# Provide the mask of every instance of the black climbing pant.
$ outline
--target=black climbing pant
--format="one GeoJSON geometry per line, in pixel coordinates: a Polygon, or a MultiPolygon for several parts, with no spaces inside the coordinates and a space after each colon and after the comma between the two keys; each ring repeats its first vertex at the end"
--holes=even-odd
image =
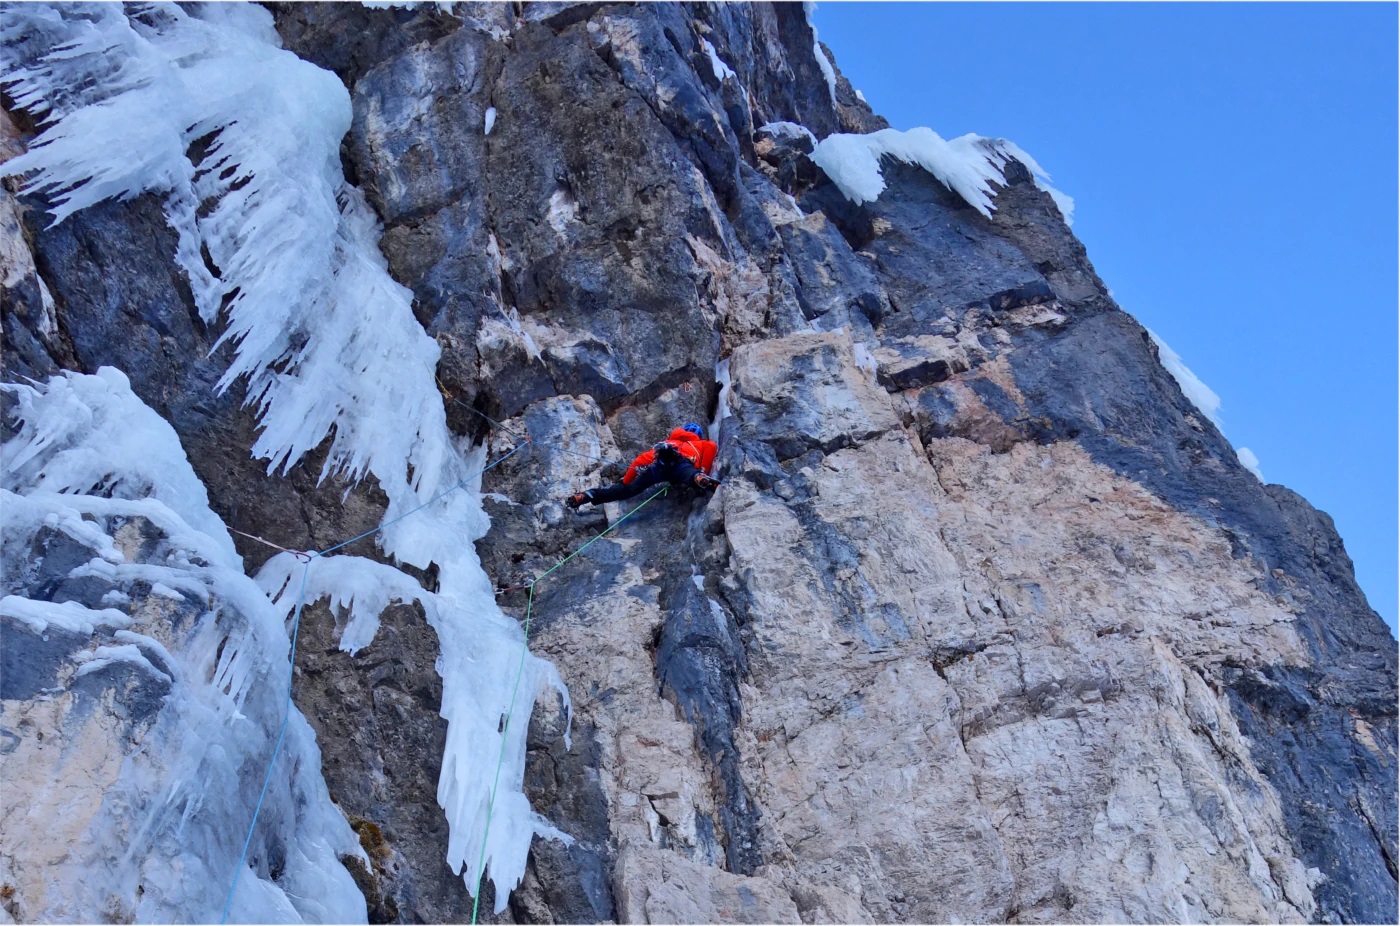
{"type": "Polygon", "coordinates": [[[594,488],[585,493],[589,502],[596,505],[631,498],[651,487],[663,482],[670,481],[673,485],[695,487],[694,478],[700,471],[687,460],[680,458],[675,462],[669,463],[659,460],[638,471],[631,483],[617,483],[613,485],[594,488]]]}

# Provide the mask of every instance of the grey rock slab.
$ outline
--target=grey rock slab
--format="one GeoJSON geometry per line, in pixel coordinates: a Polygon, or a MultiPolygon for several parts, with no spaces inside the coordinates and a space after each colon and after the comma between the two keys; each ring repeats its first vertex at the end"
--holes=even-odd
{"type": "Polygon", "coordinates": [[[883,168],[888,187],[876,202],[855,206],[830,182],[798,197],[805,211],[823,211],[841,231],[852,250],[867,256],[892,308],[884,326],[893,335],[925,334],[926,326],[965,306],[980,304],[1000,309],[1051,299],[1054,293],[1045,277],[1018,244],[930,174],[916,167],[888,161],[883,168]]]}
{"type": "Polygon", "coordinates": [[[486,144],[485,119],[492,73],[492,40],[475,29],[460,29],[433,43],[420,45],[378,64],[356,82],[353,95],[354,119],[349,137],[350,152],[367,196],[385,222],[392,225],[424,217],[460,201],[479,202],[486,178],[484,168],[486,144]]]}
{"type": "Polygon", "coordinates": [[[877,385],[871,372],[856,366],[854,345],[848,332],[797,334],[784,338],[747,345],[735,351],[730,367],[744,436],[770,444],[780,460],[795,457],[813,448],[828,452],[849,445],[864,442],[899,426],[900,422],[886,393],[877,385]]]}
{"type": "Polygon", "coordinates": [[[468,3],[458,5],[470,9],[465,15],[449,15],[433,7],[372,9],[359,5],[282,2],[267,3],[274,16],[275,25],[286,49],[321,67],[336,73],[348,87],[353,87],[366,71],[422,42],[435,40],[453,32],[482,14],[495,26],[505,25],[504,4],[486,3],[468,3]]]}

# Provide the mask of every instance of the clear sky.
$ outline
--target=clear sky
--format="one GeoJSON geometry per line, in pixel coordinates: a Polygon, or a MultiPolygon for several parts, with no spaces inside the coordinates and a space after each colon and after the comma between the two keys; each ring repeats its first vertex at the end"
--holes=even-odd
{"type": "Polygon", "coordinates": [[[968,132],[1010,138],[1030,153],[1076,203],[1074,229],[1119,304],[1162,337],[1222,400],[1220,413],[1228,439],[1255,452],[1266,480],[1291,487],[1334,518],[1369,600],[1395,632],[1397,612],[1397,108],[1397,5],[1386,3],[820,3],[813,20],[847,78],[896,129],[929,126],[947,139],[968,132]]]}

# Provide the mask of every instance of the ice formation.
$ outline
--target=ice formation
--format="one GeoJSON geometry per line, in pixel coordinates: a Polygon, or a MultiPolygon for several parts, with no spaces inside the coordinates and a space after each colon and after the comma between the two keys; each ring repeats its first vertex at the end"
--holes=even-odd
{"type": "Polygon", "coordinates": [[[1172,376],[1184,394],[1217,428],[1223,430],[1223,426],[1218,414],[1221,401],[1218,395],[1212,390],[1184,364],[1180,356],[1173,350],[1152,329],[1147,329],[1150,337],[1157,348],[1162,365],[1172,376]]]}
{"type": "MultiPolygon", "coordinates": [[[[68,373],[39,386],[7,385],[16,433],[3,447],[3,560],[6,594],[0,608],[12,646],[27,633],[68,647],[48,696],[55,725],[84,731],[61,750],[19,747],[7,757],[7,790],[13,802],[0,843],[12,861],[11,876],[42,882],[25,890],[29,920],[85,920],[123,912],[138,921],[211,922],[221,916],[287,700],[289,646],[282,618],[244,569],[169,425],[134,396],[123,373],[104,367],[95,377],[68,373]],[[57,842],[64,850],[48,867],[24,869],[36,852],[29,839],[57,842]],[[87,700],[108,689],[125,692],[122,709],[93,716],[87,700]],[[42,554],[59,542],[80,564],[57,576],[42,554]],[[63,790],[65,810],[56,818],[50,801],[24,801],[34,788],[63,790]],[[57,584],[56,601],[31,597],[57,584]]],[[[365,922],[366,905],[340,856],[364,857],[355,836],[326,791],[314,734],[293,706],[287,737],[230,912],[232,922],[365,922]]],[[[22,702],[5,702],[5,710],[24,710],[22,702]]]]}
{"type": "MultiPolygon", "coordinates": [[[[720,446],[723,441],[723,422],[733,414],[730,405],[732,390],[732,383],[730,369],[730,358],[726,357],[718,362],[715,367],[715,380],[720,387],[714,415],[708,427],[708,439],[720,446]]],[[[716,468],[720,462],[717,457],[715,464],[716,468]]]]}
{"type": "Polygon", "coordinates": [[[1049,177],[1035,160],[1014,144],[1004,139],[989,139],[972,133],[947,141],[926,126],[907,130],[885,129],[865,135],[838,133],[830,135],[818,143],[811,156],[848,199],[857,204],[875,201],[886,187],[881,168],[881,158],[887,156],[922,167],[984,215],[991,216],[995,191],[992,185],[1005,186],[1003,169],[1010,158],[1020,161],[1030,170],[1037,186],[1050,194],[1068,224],[1072,221],[1073,200],[1048,185],[1049,177]]]}
{"type": "Polygon", "coordinates": [[[804,0],[804,13],[813,37],[813,54],[827,84],[832,104],[836,105],[836,79],[833,66],[821,46],[816,26],[811,19],[817,4],[811,0],[804,0]]]}
{"type": "Polygon", "coordinates": [[[737,79],[736,73],[718,55],[714,47],[707,39],[701,38],[702,48],[708,55],[715,78],[721,82],[727,78],[737,79]]]}
{"type": "Polygon", "coordinates": [[[856,367],[869,375],[872,380],[876,377],[878,369],[878,363],[864,342],[855,342],[853,353],[856,367]]]}
{"type": "Polygon", "coordinates": [[[767,131],[780,137],[803,137],[809,140],[814,149],[818,143],[814,134],[804,126],[788,121],[780,121],[763,124],[760,128],[761,131],[767,131]]]}
{"type": "Polygon", "coordinates": [[[532,360],[542,362],[542,356],[537,344],[531,335],[523,327],[517,307],[511,307],[508,312],[502,310],[508,327],[519,339],[528,357],[532,360]]]}
{"type": "Polygon", "coordinates": [[[234,544],[222,521],[210,509],[206,489],[189,465],[177,436],[160,416],[131,395],[127,377],[113,368],[104,368],[94,376],[56,376],[42,390],[6,387],[15,404],[13,415],[27,423],[19,439],[6,447],[4,481],[30,487],[31,491],[58,494],[107,495],[118,482],[131,497],[149,498],[160,502],[218,546],[221,559],[237,561],[234,544]]]}
{"type": "MultiPolygon", "coordinates": [[[[405,519],[425,502],[474,478],[453,443],[433,377],[440,350],[411,314],[411,294],[390,277],[377,245],[380,229],[361,193],[344,182],[337,152],[350,122],[349,96],[337,78],[277,47],[268,11],[245,3],[219,10],[157,3],[126,7],[113,4],[5,5],[0,15],[3,77],[20,106],[44,114],[44,130],[31,150],[0,168],[5,175],[26,175],[26,188],[54,194],[56,221],[105,198],[161,193],[200,311],[211,320],[222,312],[235,356],[220,388],[244,378],[262,430],[253,452],[284,472],[326,439],[331,447],[321,474],[373,475],[390,500],[378,541],[393,559],[421,568],[437,563],[441,587],[427,613],[442,647],[443,715],[450,724],[438,795],[452,829],[448,861],[474,892],[501,737],[499,732],[520,663],[522,697],[514,709],[525,720],[541,687],[558,681],[548,663],[520,655],[524,644],[519,626],[500,611],[471,543],[489,527],[476,495],[458,490],[405,519]]],[[[520,878],[533,834],[553,834],[520,794],[526,722],[511,723],[502,794],[495,800],[486,864],[495,883],[498,911],[520,878]]],[[[345,567],[320,558],[312,568],[344,577],[358,568],[366,571],[357,599],[386,574],[359,561],[345,567]]],[[[352,620],[356,650],[373,639],[369,623],[352,620]]],[[[395,579],[379,591],[380,600],[395,600],[395,579]]]]}
{"type": "Polygon", "coordinates": [[[1256,455],[1247,447],[1239,447],[1236,451],[1237,457],[1242,466],[1254,475],[1262,482],[1266,482],[1259,465],[1259,461],[1256,455]]]}
{"type": "MultiPolygon", "coordinates": [[[[1224,427],[1219,415],[1220,397],[1185,365],[1180,356],[1151,329],[1146,329],[1158,352],[1160,362],[1177,383],[1183,394],[1224,435],[1224,427]]],[[[1257,456],[1248,448],[1242,447],[1235,451],[1242,466],[1262,482],[1264,481],[1257,456]]]]}

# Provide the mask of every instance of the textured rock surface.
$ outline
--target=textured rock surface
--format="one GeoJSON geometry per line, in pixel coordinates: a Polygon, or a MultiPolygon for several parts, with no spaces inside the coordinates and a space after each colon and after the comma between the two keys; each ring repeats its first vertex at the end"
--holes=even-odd
{"type": "MultiPolygon", "coordinates": [[[[345,80],[356,110],[342,157],[387,226],[381,247],[426,330],[439,340],[452,427],[502,453],[528,432],[532,446],[486,477],[493,531],[478,547],[488,572],[503,586],[536,577],[635,505],[573,515],[558,499],[604,478],[679,420],[710,420],[719,401],[714,364],[728,358],[733,382],[720,456],[724,487],[708,502],[678,491],[656,499],[537,587],[531,645],[556,663],[574,698],[571,747],[557,710],[533,717],[526,786],[535,807],[575,842],[538,842],[505,918],[548,922],[1393,921],[1396,914],[1396,646],[1359,591],[1332,522],[1283,487],[1260,485],[1160,366],[1142,328],[1115,305],[1048,196],[1013,162],[989,220],[918,168],[886,164],[887,192],[856,208],[804,157],[805,142],[757,130],[768,121],[801,122],[818,135],[884,127],[838,75],[833,102],[799,6],[543,4],[466,4],[460,15],[339,5],[275,5],[286,46],[345,80]],[[702,37],[735,74],[716,76],[702,37]]],[[[222,368],[171,258],[174,239],[151,200],[98,206],[48,230],[37,205],[0,198],[6,378],[114,363],[176,429],[226,522],[289,547],[312,548],[377,524],[385,502],[374,486],[316,485],[317,460],[275,479],[248,457],[255,429],[237,394],[211,394],[222,368]]],[[[442,740],[432,634],[414,609],[395,608],[372,646],[353,657],[337,651],[330,612],[309,611],[297,695],[324,748],[326,780],[374,862],[362,878],[374,920],[461,921],[472,898],[444,864],[446,831],[433,792],[442,740]]],[[[242,541],[250,569],[271,551],[242,541]]],[[[523,618],[523,591],[500,599],[523,618]]]]}
{"type": "MultiPolygon", "coordinates": [[[[212,918],[222,908],[238,922],[252,903],[266,903],[264,917],[365,918],[349,869],[363,866],[353,834],[332,803],[320,771],[323,761],[304,719],[294,714],[284,721],[288,644],[277,616],[252,580],[241,574],[214,538],[159,501],[123,498],[130,486],[108,485],[111,496],[5,492],[4,593],[0,606],[0,748],[7,783],[0,811],[0,900],[6,923],[95,920],[114,922],[212,918]],[[237,895],[228,880],[241,854],[250,868],[237,895]],[[264,782],[275,739],[281,748],[282,774],[264,782]],[[256,799],[267,808],[256,829],[248,830],[248,809],[256,799]],[[281,903],[250,898],[249,883],[264,896],[275,891],[281,903]]],[[[26,478],[7,472],[7,484],[26,478]]]]}

